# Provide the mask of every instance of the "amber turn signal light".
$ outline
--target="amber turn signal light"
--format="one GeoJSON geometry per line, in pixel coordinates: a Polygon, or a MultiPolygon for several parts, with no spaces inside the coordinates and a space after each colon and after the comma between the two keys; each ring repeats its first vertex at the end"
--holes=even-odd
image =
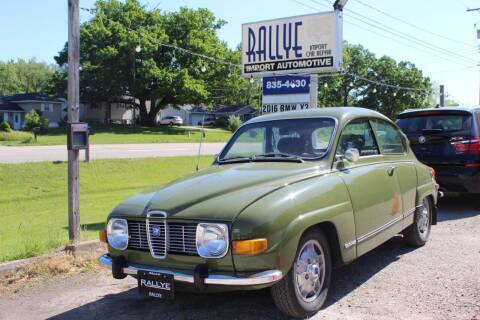
{"type": "Polygon", "coordinates": [[[99,233],[99,240],[102,242],[107,243],[107,235],[106,230],[100,230],[99,233]]]}
{"type": "Polygon", "coordinates": [[[267,239],[254,239],[250,240],[233,241],[233,253],[239,255],[253,255],[261,253],[267,250],[268,246],[268,242],[267,239]]]}

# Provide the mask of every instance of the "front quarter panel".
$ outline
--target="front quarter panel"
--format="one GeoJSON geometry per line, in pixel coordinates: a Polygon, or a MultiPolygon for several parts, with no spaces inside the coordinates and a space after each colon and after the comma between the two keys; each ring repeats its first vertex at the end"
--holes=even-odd
{"type": "Polygon", "coordinates": [[[355,246],[345,250],[343,244],[355,239],[355,228],[352,208],[347,189],[342,180],[334,172],[326,175],[313,177],[284,187],[262,198],[244,210],[234,222],[232,240],[263,238],[267,238],[269,246],[265,253],[251,256],[234,255],[234,264],[237,272],[246,272],[264,270],[275,268],[280,269],[284,274],[288,272],[293,263],[300,238],[306,229],[323,222],[332,223],[337,230],[341,256],[343,262],[352,261],[356,256],[355,246]]]}

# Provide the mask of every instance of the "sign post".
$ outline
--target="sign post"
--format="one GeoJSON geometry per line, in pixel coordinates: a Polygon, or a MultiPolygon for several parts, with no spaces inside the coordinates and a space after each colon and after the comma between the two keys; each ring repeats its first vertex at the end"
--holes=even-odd
{"type": "MultiPolygon", "coordinates": [[[[80,39],[79,14],[79,0],[68,0],[68,122],[71,128],[73,123],[78,123],[79,119],[79,62],[80,50],[79,43],[80,39]]],[[[80,240],[80,222],[79,199],[79,149],[75,148],[68,148],[68,210],[69,232],[69,240],[73,245],[80,240]]]]}

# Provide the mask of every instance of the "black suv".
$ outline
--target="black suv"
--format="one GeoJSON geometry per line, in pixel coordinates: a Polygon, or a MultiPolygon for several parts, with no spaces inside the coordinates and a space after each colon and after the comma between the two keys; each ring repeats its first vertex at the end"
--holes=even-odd
{"type": "Polygon", "coordinates": [[[480,106],[475,107],[450,107],[427,109],[409,110],[400,114],[397,123],[409,139],[411,147],[418,159],[435,170],[436,174],[436,179],[442,189],[447,192],[480,193],[480,106]]]}

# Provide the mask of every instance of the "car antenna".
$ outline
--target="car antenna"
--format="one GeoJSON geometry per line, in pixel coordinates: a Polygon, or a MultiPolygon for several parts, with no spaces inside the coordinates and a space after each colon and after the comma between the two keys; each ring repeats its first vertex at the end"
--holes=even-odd
{"type": "Polygon", "coordinates": [[[204,112],[202,119],[201,129],[201,133],[199,145],[197,160],[196,166],[196,170],[198,173],[199,169],[199,165],[201,153],[202,143],[204,136],[205,138],[204,128],[205,114],[204,112]]]}

